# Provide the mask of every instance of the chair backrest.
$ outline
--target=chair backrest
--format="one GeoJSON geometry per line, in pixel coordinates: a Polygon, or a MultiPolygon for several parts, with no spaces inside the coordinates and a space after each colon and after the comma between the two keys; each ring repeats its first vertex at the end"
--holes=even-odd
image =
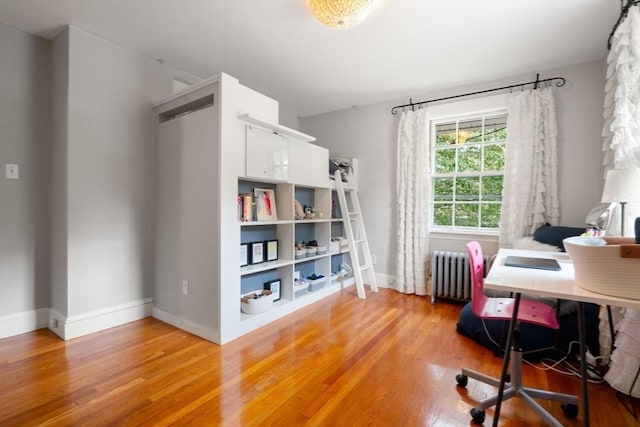
{"type": "Polygon", "coordinates": [[[471,273],[471,284],[472,290],[471,294],[472,298],[471,304],[473,313],[480,317],[488,298],[484,293],[483,289],[484,271],[484,259],[482,250],[480,244],[476,241],[471,241],[466,245],[467,247],[469,261],[471,273]]]}

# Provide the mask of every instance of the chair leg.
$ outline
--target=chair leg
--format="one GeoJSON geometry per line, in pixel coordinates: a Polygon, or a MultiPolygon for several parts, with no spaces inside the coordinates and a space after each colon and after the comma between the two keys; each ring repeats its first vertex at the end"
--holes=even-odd
{"type": "MultiPolygon", "coordinates": [[[[551,426],[562,427],[562,424],[555,419],[550,413],[534,400],[534,398],[559,402],[564,404],[573,405],[577,408],[578,402],[578,397],[574,395],[559,393],[527,387],[524,387],[522,383],[522,360],[523,354],[514,344],[511,349],[510,353],[511,365],[511,383],[506,383],[501,400],[503,402],[514,397],[521,397],[527,405],[531,407],[535,412],[551,426]]],[[[466,386],[466,378],[469,377],[481,382],[497,387],[500,385],[500,380],[470,369],[462,368],[462,375],[457,377],[458,384],[462,386],[466,386]]],[[[485,409],[496,406],[498,402],[499,395],[497,394],[481,400],[470,412],[474,420],[484,420],[484,413],[485,409]]],[[[565,411],[565,416],[569,413],[565,411]]]]}

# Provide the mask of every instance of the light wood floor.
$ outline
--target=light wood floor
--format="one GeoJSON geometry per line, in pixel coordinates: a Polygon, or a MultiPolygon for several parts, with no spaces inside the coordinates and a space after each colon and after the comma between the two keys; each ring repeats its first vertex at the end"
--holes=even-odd
{"type": "MultiPolygon", "coordinates": [[[[498,376],[502,360],[455,331],[455,326],[461,305],[439,301],[433,306],[428,298],[403,295],[384,289],[362,301],[351,288],[222,347],[150,318],[63,343],[47,329],[0,340],[0,426],[52,425],[119,425],[276,426],[318,425],[331,426],[470,426],[469,410],[476,401],[494,393],[496,389],[470,380],[466,389],[457,386],[454,379],[462,365],[498,376]]],[[[590,385],[591,426],[629,426],[637,424],[616,398],[615,391],[605,385],[590,385]]],[[[579,379],[525,368],[525,384],[570,393],[579,393],[579,379]]],[[[544,424],[517,399],[503,404],[500,426],[539,426],[544,424]]],[[[568,426],[581,425],[582,420],[565,418],[557,404],[541,403],[568,426]]],[[[491,423],[493,411],[489,409],[485,426],[491,423]]]]}

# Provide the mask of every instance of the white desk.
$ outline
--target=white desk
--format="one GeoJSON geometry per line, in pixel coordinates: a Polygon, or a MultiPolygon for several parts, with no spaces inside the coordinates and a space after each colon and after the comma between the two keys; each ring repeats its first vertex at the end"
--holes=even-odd
{"type": "MultiPolygon", "coordinates": [[[[574,267],[567,253],[506,249],[500,249],[498,254],[484,282],[484,288],[514,292],[516,295],[516,307],[518,306],[521,294],[536,295],[576,301],[580,303],[579,316],[582,387],[582,396],[583,422],[585,426],[589,426],[589,413],[586,368],[584,352],[584,316],[582,304],[586,302],[614,306],[640,308],[640,300],[635,300],[610,296],[589,291],[582,288],[577,285],[574,278],[574,267]],[[504,259],[509,255],[543,258],[553,258],[557,260],[561,267],[560,271],[539,270],[535,269],[504,266],[504,259]]],[[[494,425],[497,425],[500,407],[500,400],[495,408],[494,425]]],[[[505,360],[502,377],[505,377],[508,361],[509,352],[505,350],[505,360]]],[[[502,382],[499,393],[501,396],[504,386],[502,382]]],[[[514,323],[512,319],[511,337],[514,323]]],[[[518,313],[514,310],[514,319],[518,313]]]]}

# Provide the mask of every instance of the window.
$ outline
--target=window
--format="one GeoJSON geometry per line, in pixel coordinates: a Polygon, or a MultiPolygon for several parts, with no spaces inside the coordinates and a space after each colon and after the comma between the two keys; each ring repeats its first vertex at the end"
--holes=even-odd
{"type": "Polygon", "coordinates": [[[433,163],[431,180],[433,209],[432,228],[436,229],[498,231],[501,211],[505,153],[507,112],[502,110],[455,119],[444,119],[431,122],[433,163]]]}

